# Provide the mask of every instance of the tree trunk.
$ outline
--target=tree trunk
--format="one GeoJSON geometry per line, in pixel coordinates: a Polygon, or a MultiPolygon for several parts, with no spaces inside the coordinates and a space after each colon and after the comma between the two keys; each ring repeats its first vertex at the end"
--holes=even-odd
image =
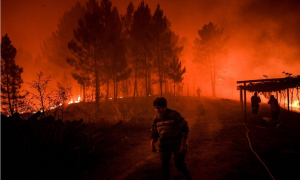
{"type": "Polygon", "coordinates": [[[43,98],[42,91],[39,86],[38,89],[41,99],[41,107],[43,113],[44,111],[44,105],[43,98]]]}
{"type": "Polygon", "coordinates": [[[116,82],[116,97],[118,97],[118,86],[119,82],[116,82]]]}
{"type": "Polygon", "coordinates": [[[18,112],[16,109],[15,103],[16,97],[15,80],[16,81],[15,79],[15,75],[13,75],[12,82],[12,106],[13,112],[18,112]]]}
{"type": "Polygon", "coordinates": [[[189,91],[189,85],[187,83],[187,96],[189,97],[190,96],[189,91]]]}
{"type": "Polygon", "coordinates": [[[116,76],[114,72],[113,79],[113,87],[114,85],[113,94],[114,94],[113,96],[114,100],[115,103],[117,98],[116,93],[116,76]]]}
{"type": "Polygon", "coordinates": [[[6,83],[7,91],[8,98],[9,108],[11,115],[13,115],[13,111],[11,103],[10,95],[9,86],[9,77],[7,73],[6,77],[7,81],[6,83]]]}
{"type": "MultiPolygon", "coordinates": [[[[159,78],[160,88],[161,96],[163,96],[162,87],[163,83],[162,82],[162,72],[160,59],[159,57],[158,62],[158,66],[159,78]]],[[[160,57],[160,55],[158,56],[160,57]]]]}
{"type": "Polygon", "coordinates": [[[215,98],[215,81],[214,83],[215,80],[213,75],[211,72],[211,84],[212,90],[212,94],[215,98]]]}
{"type": "Polygon", "coordinates": [[[208,58],[210,72],[211,80],[212,95],[215,97],[216,96],[215,93],[215,77],[214,73],[215,75],[215,70],[213,66],[212,68],[211,59],[210,57],[209,60],[208,58]]]}
{"type": "Polygon", "coordinates": [[[106,100],[108,100],[109,96],[109,80],[107,80],[107,90],[106,88],[107,91],[106,96],[106,100]]]}
{"type": "MultiPolygon", "coordinates": [[[[161,96],[163,95],[163,92],[162,92],[162,85],[163,83],[162,83],[162,78],[161,78],[161,75],[159,75],[160,76],[160,91],[161,91],[161,96]]],[[[161,72],[159,73],[160,74],[161,72]]],[[[160,71],[160,70],[159,70],[160,71]]]]}
{"type": "Polygon", "coordinates": [[[83,88],[83,102],[86,102],[86,86],[84,81],[83,88]]]}
{"type": "Polygon", "coordinates": [[[145,88],[146,92],[145,95],[147,99],[148,97],[148,69],[147,58],[145,54],[145,88]]]}
{"type": "Polygon", "coordinates": [[[152,94],[151,81],[151,73],[149,68],[148,79],[148,89],[149,95],[152,94]]]}
{"type": "Polygon", "coordinates": [[[137,59],[135,59],[135,74],[134,85],[134,89],[133,98],[135,98],[135,95],[138,94],[137,90],[138,92],[137,87],[137,59]]]}
{"type": "Polygon", "coordinates": [[[214,71],[213,78],[213,96],[216,97],[216,72],[215,61],[215,57],[213,57],[214,64],[213,73],[214,71]]]}
{"type": "Polygon", "coordinates": [[[174,98],[176,94],[175,93],[175,78],[174,81],[174,98]]]}
{"type": "Polygon", "coordinates": [[[167,93],[172,92],[168,90],[169,82],[168,84],[167,80],[164,79],[165,83],[164,81],[165,89],[165,94],[169,94],[167,93]]]}
{"type": "Polygon", "coordinates": [[[95,68],[95,76],[96,90],[95,94],[96,92],[95,96],[96,100],[97,108],[99,107],[100,99],[100,82],[98,69],[98,65],[95,55],[95,49],[96,45],[94,44],[93,48],[94,47],[93,57],[95,68]]]}
{"type": "Polygon", "coordinates": [[[96,104],[98,105],[100,101],[100,86],[99,77],[98,73],[97,66],[95,66],[95,74],[96,88],[96,93],[95,91],[96,95],[95,93],[96,100],[96,104]]]}

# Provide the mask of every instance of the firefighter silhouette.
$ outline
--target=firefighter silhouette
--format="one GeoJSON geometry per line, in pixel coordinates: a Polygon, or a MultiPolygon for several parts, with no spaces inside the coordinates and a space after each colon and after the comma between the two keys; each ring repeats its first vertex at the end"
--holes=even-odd
{"type": "Polygon", "coordinates": [[[197,93],[198,98],[200,98],[200,95],[201,91],[199,87],[198,88],[196,91],[196,95],[197,93]]]}

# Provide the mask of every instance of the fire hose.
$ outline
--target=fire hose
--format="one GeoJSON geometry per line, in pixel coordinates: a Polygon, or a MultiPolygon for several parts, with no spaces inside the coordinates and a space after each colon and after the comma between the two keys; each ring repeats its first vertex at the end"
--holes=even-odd
{"type": "Polygon", "coordinates": [[[251,143],[249,136],[248,137],[249,130],[246,124],[245,127],[247,130],[246,135],[249,145],[249,146],[251,150],[258,159],[262,164],[265,168],[272,179],[275,180],[275,179],[271,173],[266,165],[257,154],[253,149],[251,143]]]}

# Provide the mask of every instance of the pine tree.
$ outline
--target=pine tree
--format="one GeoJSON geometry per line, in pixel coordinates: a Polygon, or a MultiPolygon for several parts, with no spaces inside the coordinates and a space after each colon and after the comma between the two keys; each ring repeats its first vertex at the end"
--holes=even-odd
{"type": "Polygon", "coordinates": [[[211,78],[211,82],[212,92],[213,96],[216,96],[216,74],[218,70],[216,63],[216,56],[220,55],[220,54],[224,53],[225,47],[228,37],[224,37],[223,33],[223,29],[219,29],[216,24],[215,26],[211,21],[209,24],[205,24],[202,28],[201,30],[198,30],[198,34],[200,38],[196,38],[194,42],[194,44],[198,58],[202,59],[200,60],[202,61],[197,61],[198,63],[202,63],[209,69],[209,73],[211,78]]]}
{"type": "Polygon", "coordinates": [[[71,53],[70,49],[68,47],[68,42],[73,38],[74,34],[73,35],[74,30],[78,25],[78,20],[84,18],[84,15],[87,13],[85,7],[83,6],[78,2],[71,10],[65,12],[61,18],[59,20],[56,31],[52,33],[52,35],[46,39],[41,47],[42,56],[47,59],[48,59],[51,65],[51,68],[63,68],[64,70],[70,67],[68,63],[67,64],[66,59],[71,53]]]}
{"type": "Polygon", "coordinates": [[[163,10],[161,9],[159,4],[158,4],[153,16],[152,32],[152,36],[154,40],[154,44],[153,48],[154,56],[155,61],[156,73],[158,77],[158,81],[160,86],[160,93],[162,96],[163,92],[163,83],[166,83],[168,65],[172,60],[173,58],[178,57],[178,54],[182,51],[182,47],[178,47],[178,40],[179,40],[178,36],[176,36],[174,32],[172,32],[170,23],[167,18],[163,13],[163,10]]]}
{"type": "MultiPolygon", "coordinates": [[[[134,6],[132,2],[131,1],[127,7],[127,10],[125,15],[121,15],[122,29],[122,34],[126,49],[126,55],[128,66],[128,70],[130,67],[130,73],[129,73],[124,76],[128,75],[130,76],[122,80],[120,88],[120,89],[127,97],[131,91],[131,78],[133,73],[132,72],[133,65],[132,63],[134,60],[131,50],[132,44],[132,40],[130,34],[132,28],[134,11],[134,6]]],[[[117,78],[119,79],[122,78],[121,76],[117,78]]]]}
{"type": "Polygon", "coordinates": [[[5,111],[6,111],[10,112],[11,116],[18,108],[18,101],[20,98],[24,98],[24,96],[20,95],[20,89],[23,82],[21,75],[23,71],[23,68],[15,64],[15,57],[17,52],[15,47],[12,45],[10,40],[7,34],[4,36],[2,36],[1,51],[1,104],[5,106],[1,108],[5,111]],[[5,107],[8,106],[7,108],[5,107]]]}
{"type": "Polygon", "coordinates": [[[125,15],[121,15],[122,27],[124,38],[125,39],[129,40],[130,36],[130,33],[133,22],[134,6],[132,2],[130,2],[127,8],[127,10],[125,15]]]}
{"type": "MultiPolygon", "coordinates": [[[[41,47],[41,57],[47,61],[47,66],[44,67],[51,71],[55,68],[55,73],[52,73],[52,77],[56,79],[57,81],[66,85],[66,83],[71,83],[72,78],[74,78],[73,73],[80,75],[82,72],[77,71],[70,67],[66,60],[66,59],[72,55],[71,51],[68,47],[68,44],[74,36],[73,30],[78,26],[78,19],[83,18],[86,13],[86,8],[78,2],[69,10],[65,12],[61,18],[60,18],[57,26],[57,30],[53,32],[51,36],[46,39],[43,43],[41,47]]],[[[80,84],[84,90],[85,92],[85,89],[82,84],[80,84]]],[[[75,79],[77,82],[79,80],[75,79]]]]}
{"type": "Polygon", "coordinates": [[[86,4],[86,8],[88,13],[86,13],[85,18],[79,20],[78,24],[80,24],[78,28],[74,30],[74,38],[68,44],[69,49],[73,52],[73,56],[68,58],[67,61],[70,65],[75,67],[77,70],[92,76],[94,79],[96,91],[96,103],[100,103],[100,85],[103,63],[103,58],[105,43],[104,38],[105,40],[105,25],[103,21],[103,12],[100,8],[97,1],[93,0],[89,0],[86,4]]]}
{"type": "Polygon", "coordinates": [[[176,83],[179,83],[183,81],[183,77],[182,77],[185,72],[186,72],[186,68],[184,67],[182,70],[181,63],[178,58],[174,58],[172,62],[171,64],[170,62],[169,69],[170,71],[167,73],[169,78],[172,79],[174,88],[174,98],[176,94],[175,93],[175,87],[176,83]]]}
{"type": "Polygon", "coordinates": [[[130,33],[131,41],[131,46],[130,51],[132,55],[133,62],[131,62],[133,67],[134,73],[134,92],[133,97],[138,93],[137,82],[139,78],[144,77],[145,79],[145,94],[147,98],[148,96],[150,87],[149,79],[151,67],[152,54],[151,50],[153,45],[153,40],[151,32],[151,26],[152,18],[150,10],[147,3],[146,5],[143,0],[134,13],[133,17],[133,21],[130,33]]]}
{"type": "Polygon", "coordinates": [[[116,7],[112,7],[112,3],[107,0],[102,0],[101,5],[101,9],[103,13],[104,31],[104,40],[105,44],[104,51],[104,58],[103,71],[106,83],[107,83],[107,96],[109,93],[109,82],[112,81],[114,89],[113,90],[114,96],[114,100],[118,99],[117,98],[117,85],[119,81],[125,79],[119,77],[128,73],[129,75],[123,77],[129,78],[131,71],[128,66],[126,55],[126,49],[124,35],[121,33],[123,32],[121,19],[116,7]]]}

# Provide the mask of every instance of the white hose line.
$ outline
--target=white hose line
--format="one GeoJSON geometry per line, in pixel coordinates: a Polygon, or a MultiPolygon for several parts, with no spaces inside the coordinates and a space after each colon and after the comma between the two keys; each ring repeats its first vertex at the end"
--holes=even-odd
{"type": "Polygon", "coordinates": [[[275,179],[271,173],[268,168],[265,164],[260,158],[257,154],[253,149],[251,144],[250,139],[248,135],[249,131],[248,127],[245,125],[246,130],[247,128],[246,136],[248,140],[249,145],[251,150],[258,159],[263,165],[272,179],[275,180],[275,179]]]}

